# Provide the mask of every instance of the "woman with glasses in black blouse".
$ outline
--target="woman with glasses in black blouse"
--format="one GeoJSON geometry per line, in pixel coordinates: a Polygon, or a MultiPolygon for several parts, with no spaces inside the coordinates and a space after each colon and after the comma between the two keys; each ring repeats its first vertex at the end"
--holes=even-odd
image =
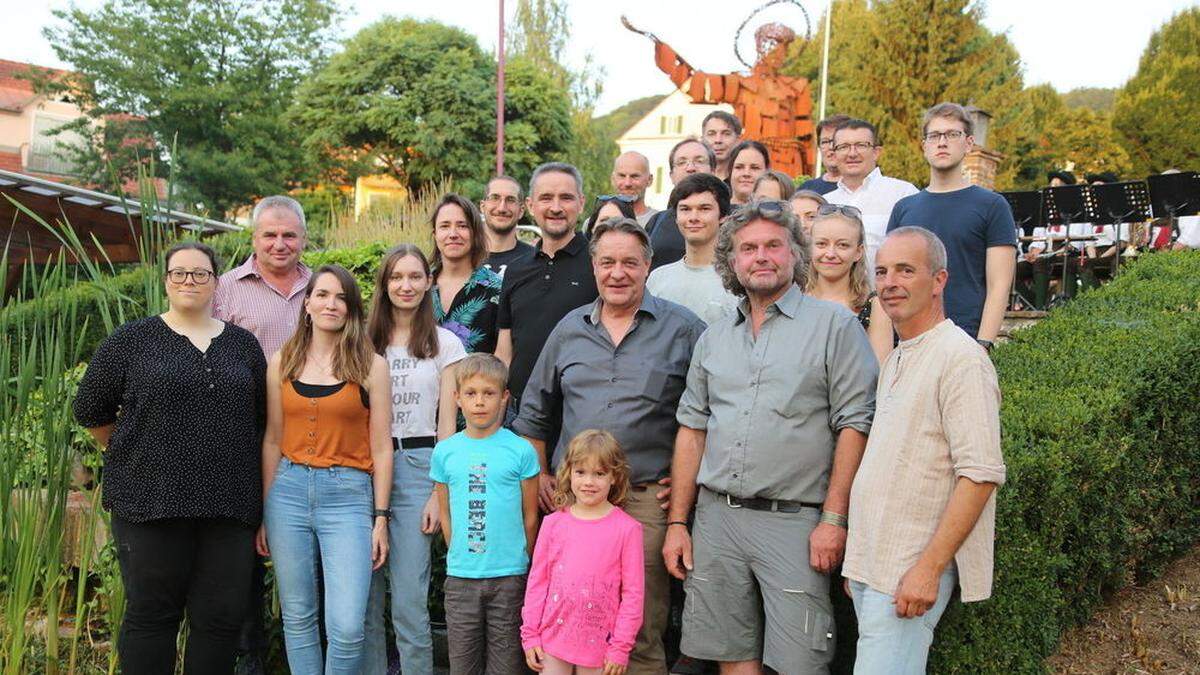
{"type": "Polygon", "coordinates": [[[184,673],[232,673],[239,627],[245,613],[255,553],[254,538],[261,516],[261,443],[265,420],[265,357],[252,333],[212,317],[212,300],[217,282],[217,259],[210,246],[189,241],[167,251],[165,285],[170,309],[162,314],[130,322],[114,331],[94,353],[74,402],[74,415],[104,449],[103,504],[109,511],[127,603],[118,643],[122,673],[133,675],[173,672],[180,621],[187,614],[190,628],[184,660],[184,673]]]}

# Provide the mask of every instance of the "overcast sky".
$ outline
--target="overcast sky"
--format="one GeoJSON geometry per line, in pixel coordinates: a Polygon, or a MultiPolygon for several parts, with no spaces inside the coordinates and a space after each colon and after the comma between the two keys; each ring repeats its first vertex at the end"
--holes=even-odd
{"type": "MultiPolygon", "coordinates": [[[[987,5],[985,24],[994,31],[1007,33],[1021,55],[1027,85],[1048,82],[1062,92],[1081,86],[1116,87],[1135,73],[1139,56],[1152,32],[1179,10],[1200,4],[1200,0],[1140,0],[1132,5],[1111,0],[994,0],[987,5]]],[[[669,92],[671,83],[654,65],[650,42],[621,28],[619,16],[626,13],[634,24],[670,43],[694,66],[713,72],[726,72],[742,68],[734,54],[733,37],[739,25],[763,0],[569,0],[574,39],[568,49],[570,65],[578,65],[589,52],[605,74],[599,109],[602,113],[634,98],[669,92]]],[[[340,0],[347,7],[340,24],[345,36],[387,14],[430,18],[461,27],[477,36],[485,50],[493,50],[497,41],[498,0],[340,0]]],[[[54,21],[51,10],[68,6],[68,0],[23,3],[22,12],[7,12],[0,30],[0,58],[64,67],[42,35],[42,28],[54,21]]],[[[759,19],[780,19],[803,32],[804,16],[795,8],[777,6],[759,16],[742,39],[743,50],[752,52],[751,34],[759,19]]],[[[802,1],[812,18],[814,30],[826,0],[802,1]]],[[[100,7],[104,0],[75,0],[75,5],[86,8],[100,7]]],[[[517,0],[505,0],[510,21],[517,0]]],[[[854,30],[834,25],[834,30],[854,30]]]]}

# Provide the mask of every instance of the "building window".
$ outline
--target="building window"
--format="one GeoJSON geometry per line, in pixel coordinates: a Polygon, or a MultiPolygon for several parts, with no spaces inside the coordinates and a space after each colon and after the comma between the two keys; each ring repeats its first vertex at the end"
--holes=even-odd
{"type": "Polygon", "coordinates": [[[660,135],[667,135],[667,116],[660,116],[660,135]]]}
{"type": "Polygon", "coordinates": [[[683,117],[684,116],[680,115],[676,116],[675,123],[675,134],[683,134],[683,117]]]}
{"type": "Polygon", "coordinates": [[[33,172],[62,175],[74,175],[78,169],[70,159],[69,150],[61,146],[82,147],[86,140],[75,130],[52,133],[59,128],[73,119],[39,113],[34,116],[34,126],[25,170],[33,172]]]}

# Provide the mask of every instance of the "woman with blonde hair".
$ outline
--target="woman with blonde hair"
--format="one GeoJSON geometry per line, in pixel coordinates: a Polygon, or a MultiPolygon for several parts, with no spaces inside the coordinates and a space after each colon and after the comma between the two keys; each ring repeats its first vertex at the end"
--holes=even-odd
{"type": "Polygon", "coordinates": [[[865,230],[859,210],[855,207],[826,204],[819,208],[812,225],[810,243],[811,248],[812,272],[808,277],[806,292],[812,297],[842,304],[856,314],[880,363],[888,356],[894,344],[892,325],[869,281],[865,252],[865,230]]]}
{"type": "Polygon", "coordinates": [[[262,448],[264,507],[264,524],[257,541],[260,554],[273,557],[289,668],[295,675],[360,674],[365,640],[364,623],[373,569],[383,566],[388,552],[389,497],[392,482],[391,385],[385,358],[375,353],[368,337],[363,302],[354,276],[338,265],[324,265],[314,272],[309,281],[297,330],[270,361],[267,374],[267,426],[262,448]],[[329,652],[323,657],[317,613],[323,605],[329,652]],[[320,557],[324,585],[318,585],[316,560],[320,557]]]}

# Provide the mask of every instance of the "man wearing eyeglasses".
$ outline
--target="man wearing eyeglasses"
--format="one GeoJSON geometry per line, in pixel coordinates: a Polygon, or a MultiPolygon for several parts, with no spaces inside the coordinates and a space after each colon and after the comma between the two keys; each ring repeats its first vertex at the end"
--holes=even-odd
{"type": "Polygon", "coordinates": [[[962,163],[973,144],[972,123],[965,107],[954,103],[941,103],[929,109],[924,116],[922,143],[925,156],[930,166],[930,183],[924,191],[899,201],[892,212],[887,232],[905,226],[919,226],[934,232],[947,248],[949,277],[944,296],[945,315],[989,351],[1001,327],[1016,267],[1016,228],[1010,207],[1005,199],[995,192],[969,183],[962,171],[962,163]]]}
{"type": "MultiPolygon", "coordinates": [[[[679,261],[683,257],[685,250],[685,242],[677,224],[675,209],[667,209],[656,214],[646,227],[654,251],[651,270],[679,261]]],[[[714,169],[717,165],[716,155],[712,147],[694,138],[690,138],[679,142],[670,151],[668,161],[672,186],[678,185],[687,176],[699,173],[714,174],[714,169]]]]}
{"type": "Polygon", "coordinates": [[[851,119],[847,114],[836,114],[818,122],[816,129],[819,149],[822,154],[824,172],[822,176],[810,179],[801,184],[798,189],[803,190],[810,190],[823,196],[837,188],[837,182],[840,176],[837,161],[837,156],[833,149],[833,138],[836,131],[840,126],[851,119]]]}
{"type": "Polygon", "coordinates": [[[517,224],[524,213],[522,198],[521,187],[517,180],[507,175],[492,177],[487,186],[485,199],[479,205],[484,218],[489,254],[482,265],[502,278],[509,266],[533,255],[534,247],[519,240],[516,235],[517,224]]]}
{"type": "Polygon", "coordinates": [[[874,269],[875,254],[882,243],[893,207],[901,198],[917,193],[917,188],[909,182],[883,175],[877,165],[882,152],[876,128],[867,121],[851,118],[835,130],[833,137],[833,150],[840,175],[836,188],[824,195],[829,203],[854,206],[860,210],[866,234],[867,269],[874,269]]]}
{"type": "Polygon", "coordinates": [[[648,159],[641,153],[633,151],[623,153],[616,158],[610,178],[613,189],[618,194],[633,198],[632,206],[638,223],[644,228],[658,211],[645,204],[645,193],[652,180],[648,159]]]}

